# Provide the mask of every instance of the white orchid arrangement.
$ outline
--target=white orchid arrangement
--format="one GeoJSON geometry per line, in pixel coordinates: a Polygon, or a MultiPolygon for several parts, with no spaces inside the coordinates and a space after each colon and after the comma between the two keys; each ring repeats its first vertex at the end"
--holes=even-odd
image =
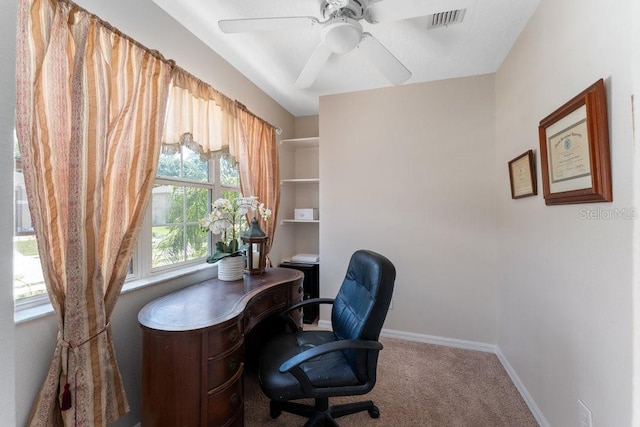
{"type": "Polygon", "coordinates": [[[242,221],[246,219],[246,215],[250,212],[258,211],[259,215],[266,221],[270,219],[272,213],[271,209],[266,208],[263,203],[258,203],[258,198],[254,196],[246,197],[241,196],[232,200],[223,198],[219,198],[212,203],[212,210],[203,218],[198,221],[205,232],[211,231],[215,235],[222,235],[221,239],[216,243],[216,252],[207,259],[207,262],[214,263],[226,257],[242,256],[247,247],[244,245],[240,245],[239,238],[242,228],[242,221]]]}

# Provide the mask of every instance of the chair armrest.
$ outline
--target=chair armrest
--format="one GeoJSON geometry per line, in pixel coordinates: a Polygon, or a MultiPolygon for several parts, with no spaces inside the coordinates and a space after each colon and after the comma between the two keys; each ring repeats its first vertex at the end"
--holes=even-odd
{"type": "Polygon", "coordinates": [[[302,363],[319,356],[328,353],[350,349],[380,350],[384,347],[380,342],[368,340],[340,340],[319,345],[308,349],[303,352],[296,355],[281,364],[279,371],[282,373],[288,372],[297,367],[302,363]]]}
{"type": "Polygon", "coordinates": [[[334,304],[334,298],[311,298],[299,302],[292,305],[287,308],[282,312],[279,315],[287,324],[291,330],[291,331],[295,331],[299,329],[298,326],[289,313],[290,313],[294,310],[310,305],[325,304],[334,304]]]}
{"type": "Polygon", "coordinates": [[[292,305],[282,312],[281,314],[285,314],[290,312],[294,310],[308,305],[323,304],[334,304],[334,298],[311,298],[309,299],[303,300],[299,302],[292,305]]]}

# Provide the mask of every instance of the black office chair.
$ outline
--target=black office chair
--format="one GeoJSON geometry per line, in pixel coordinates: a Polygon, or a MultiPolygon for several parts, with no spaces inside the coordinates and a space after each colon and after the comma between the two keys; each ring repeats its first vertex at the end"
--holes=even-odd
{"type": "MultiPolygon", "coordinates": [[[[283,411],[310,418],[304,426],[327,425],[337,426],[335,418],[366,410],[372,418],[378,418],[380,413],[372,401],[368,401],[329,406],[329,397],[339,396],[362,395],[372,390],[375,384],[378,353],[384,347],[378,340],[391,301],[395,278],[395,267],[386,257],[370,251],[358,250],[352,255],[345,278],[335,299],[327,298],[309,299],[289,307],[287,313],[309,304],[333,303],[331,318],[333,331],[315,330],[299,331],[278,336],[265,345],[260,359],[259,378],[262,389],[270,399],[270,416],[276,419],[283,411]],[[315,398],[314,407],[291,401],[303,398],[315,398]]],[[[293,330],[298,330],[294,322],[290,319],[293,330]]]]}

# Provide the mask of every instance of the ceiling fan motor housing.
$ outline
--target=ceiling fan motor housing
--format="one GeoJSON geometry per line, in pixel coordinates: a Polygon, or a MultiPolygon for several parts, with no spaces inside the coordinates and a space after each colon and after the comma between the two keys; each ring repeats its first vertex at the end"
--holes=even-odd
{"type": "Polygon", "coordinates": [[[353,19],[344,17],[337,17],[324,24],[321,33],[322,42],[333,52],[337,54],[343,54],[355,49],[362,39],[363,29],[361,24],[357,21],[353,19]]]}
{"type": "Polygon", "coordinates": [[[369,2],[368,0],[323,0],[320,9],[322,16],[326,19],[330,19],[340,15],[358,20],[363,18],[369,2]]]}

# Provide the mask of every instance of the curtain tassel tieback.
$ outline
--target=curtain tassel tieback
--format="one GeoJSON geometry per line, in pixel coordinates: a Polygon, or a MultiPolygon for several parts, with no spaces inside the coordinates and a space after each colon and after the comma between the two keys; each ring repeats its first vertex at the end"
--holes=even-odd
{"type": "Polygon", "coordinates": [[[64,390],[62,394],[61,400],[60,407],[62,411],[66,411],[72,407],[71,393],[69,387],[70,389],[70,384],[67,382],[64,386],[64,390]]]}
{"type": "MultiPolygon", "coordinates": [[[[58,343],[62,349],[61,355],[62,359],[62,374],[60,380],[60,389],[63,389],[59,396],[60,408],[63,411],[69,410],[72,406],[72,396],[68,377],[69,350],[73,350],[74,356],[79,348],[91,341],[109,329],[110,323],[106,323],[108,324],[100,331],[84,341],[77,345],[73,345],[62,338],[62,333],[58,332],[58,343]],[[61,387],[63,383],[65,387],[61,387]]],[[[77,366],[74,362],[74,377],[77,370],[77,366]]]]}

